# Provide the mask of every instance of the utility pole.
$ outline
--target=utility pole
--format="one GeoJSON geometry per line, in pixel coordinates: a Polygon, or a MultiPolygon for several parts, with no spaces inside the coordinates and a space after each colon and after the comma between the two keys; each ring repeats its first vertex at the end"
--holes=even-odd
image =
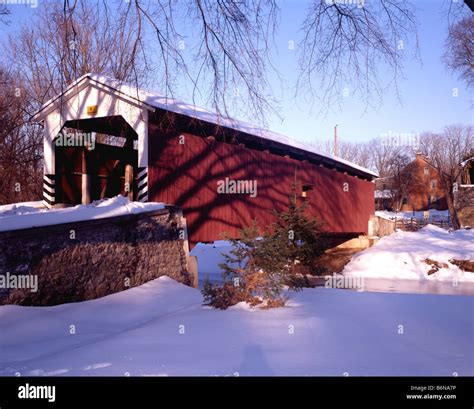
{"type": "Polygon", "coordinates": [[[338,150],[337,133],[337,129],[338,125],[336,124],[334,128],[334,156],[338,156],[338,150]]]}

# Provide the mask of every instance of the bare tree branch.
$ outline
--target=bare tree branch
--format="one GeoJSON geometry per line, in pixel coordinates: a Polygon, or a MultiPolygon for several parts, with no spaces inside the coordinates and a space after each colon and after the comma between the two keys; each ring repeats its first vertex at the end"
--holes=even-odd
{"type": "Polygon", "coordinates": [[[460,20],[449,27],[449,31],[445,46],[445,52],[443,58],[447,66],[454,72],[458,73],[460,79],[465,81],[469,87],[474,87],[474,16],[471,15],[460,20]]]}
{"type": "Polygon", "coordinates": [[[405,0],[390,0],[358,3],[327,0],[314,0],[301,29],[305,34],[299,45],[301,71],[297,86],[297,92],[306,94],[314,104],[315,97],[320,105],[319,113],[326,113],[340,106],[343,95],[349,93],[353,95],[359,93],[365,101],[366,107],[376,108],[379,104],[385,87],[390,84],[382,84],[380,80],[380,70],[385,67],[392,71],[392,83],[399,97],[397,82],[401,72],[403,55],[406,43],[411,39],[416,53],[418,52],[417,24],[412,6],[405,0]]]}

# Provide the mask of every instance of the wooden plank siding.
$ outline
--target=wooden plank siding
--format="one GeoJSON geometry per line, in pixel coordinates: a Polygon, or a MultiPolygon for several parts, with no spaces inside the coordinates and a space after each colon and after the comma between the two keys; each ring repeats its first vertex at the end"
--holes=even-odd
{"type": "Polygon", "coordinates": [[[374,185],[371,181],[362,179],[313,163],[247,147],[240,144],[205,137],[205,128],[199,127],[201,135],[183,131],[183,126],[175,125],[173,130],[162,131],[155,121],[149,123],[149,167],[148,172],[149,200],[181,206],[188,223],[190,245],[200,242],[208,242],[220,239],[224,231],[236,237],[238,229],[251,223],[252,219],[256,218],[262,227],[274,221],[271,209],[283,210],[287,207],[292,186],[296,182],[296,192],[300,200],[307,200],[309,214],[323,221],[328,232],[337,233],[367,233],[369,215],[374,213],[374,185]],[[218,194],[217,182],[226,178],[237,180],[257,180],[257,195],[254,199],[247,194],[218,194]],[[308,191],[306,199],[301,199],[302,185],[312,185],[312,190],[308,191]],[[343,191],[345,182],[349,191],[343,191]]]}

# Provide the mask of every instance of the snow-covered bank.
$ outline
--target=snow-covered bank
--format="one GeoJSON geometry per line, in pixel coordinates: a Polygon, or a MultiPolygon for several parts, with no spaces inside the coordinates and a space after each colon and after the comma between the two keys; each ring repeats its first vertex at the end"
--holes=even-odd
{"type": "Polygon", "coordinates": [[[417,232],[408,232],[400,231],[388,236],[384,237],[372,247],[358,254],[348,263],[343,271],[344,275],[358,275],[368,277],[376,277],[398,279],[417,279],[440,280],[474,281],[474,273],[463,271],[457,266],[449,262],[451,259],[464,260],[474,260],[474,230],[458,230],[451,233],[445,230],[432,225],[428,225],[417,232]],[[442,268],[433,274],[428,276],[431,266],[422,261],[427,259],[434,260],[438,262],[447,264],[447,268],[442,268]]]}
{"type": "Polygon", "coordinates": [[[88,205],[79,205],[72,207],[57,209],[46,209],[34,204],[38,202],[13,204],[0,207],[0,231],[16,230],[20,229],[73,222],[95,219],[99,219],[162,209],[164,208],[164,204],[151,202],[149,203],[131,202],[126,198],[120,195],[113,198],[96,201],[88,205]]]}
{"type": "Polygon", "coordinates": [[[330,375],[341,376],[345,373],[352,375],[474,375],[473,352],[474,331],[472,310],[474,306],[474,297],[456,296],[371,293],[322,288],[308,289],[292,294],[289,307],[270,310],[254,310],[240,305],[224,312],[200,306],[202,299],[198,290],[183,286],[165,276],[144,285],[97,300],[51,307],[0,306],[0,375],[131,375],[330,375]]]}

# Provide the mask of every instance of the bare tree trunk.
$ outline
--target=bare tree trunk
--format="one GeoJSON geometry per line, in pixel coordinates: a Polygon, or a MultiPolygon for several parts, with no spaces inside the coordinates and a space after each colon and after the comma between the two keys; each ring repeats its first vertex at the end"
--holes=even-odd
{"type": "Polygon", "coordinates": [[[452,193],[449,193],[445,195],[445,197],[447,202],[448,208],[450,215],[451,222],[454,229],[459,229],[460,227],[459,218],[458,220],[457,212],[454,205],[454,199],[452,193]]]}

